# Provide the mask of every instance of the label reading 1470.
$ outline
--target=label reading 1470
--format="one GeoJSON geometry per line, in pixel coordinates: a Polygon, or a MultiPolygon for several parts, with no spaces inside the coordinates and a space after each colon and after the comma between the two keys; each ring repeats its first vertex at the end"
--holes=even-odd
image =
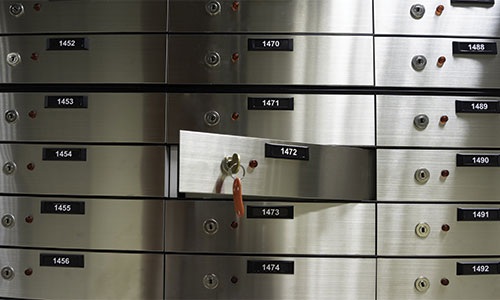
{"type": "Polygon", "coordinates": [[[460,100],[456,100],[456,112],[459,113],[500,113],[500,104],[499,106],[500,101],[490,100],[465,101],[460,100]]]}
{"type": "Polygon", "coordinates": [[[492,154],[457,154],[457,161],[456,165],[462,167],[500,167],[500,155],[492,154]]]}
{"type": "Polygon", "coordinates": [[[42,159],[48,161],[87,161],[87,150],[83,148],[43,148],[42,159]]]}
{"type": "Polygon", "coordinates": [[[41,201],[41,214],[62,214],[77,215],[81,214],[81,215],[85,214],[85,202],[67,201],[41,201]]]}
{"type": "Polygon", "coordinates": [[[247,273],[252,274],[294,274],[294,261],[275,261],[253,260],[248,260],[247,263],[247,273]]]}
{"type": "Polygon", "coordinates": [[[293,39],[248,39],[248,51],[293,51],[293,39]]]}
{"type": "Polygon", "coordinates": [[[247,218],[270,219],[294,219],[294,206],[247,206],[247,218]]]}
{"type": "Polygon", "coordinates": [[[265,157],[274,158],[286,159],[305,160],[309,160],[309,148],[304,146],[297,146],[285,145],[271,144],[265,143],[265,157]]]}
{"type": "Polygon", "coordinates": [[[497,44],[494,42],[453,42],[453,54],[492,54],[497,55],[497,44]]]}
{"type": "Polygon", "coordinates": [[[258,98],[248,97],[248,110],[294,110],[294,98],[271,98],[273,97],[265,98],[258,98]]]}
{"type": "Polygon", "coordinates": [[[55,267],[78,268],[84,268],[84,255],[78,255],[56,254],[40,254],[40,266],[49,267],[55,267]]]}
{"type": "Polygon", "coordinates": [[[497,262],[457,262],[457,275],[491,275],[500,274],[499,271],[500,262],[496,261],[497,262]]]}
{"type": "Polygon", "coordinates": [[[88,50],[89,48],[89,42],[87,38],[50,38],[48,39],[47,40],[47,50],[88,50]]]}
{"type": "Polygon", "coordinates": [[[88,97],[86,96],[46,96],[45,99],[45,108],[66,108],[70,109],[83,108],[87,108],[88,106],[88,97]]]}

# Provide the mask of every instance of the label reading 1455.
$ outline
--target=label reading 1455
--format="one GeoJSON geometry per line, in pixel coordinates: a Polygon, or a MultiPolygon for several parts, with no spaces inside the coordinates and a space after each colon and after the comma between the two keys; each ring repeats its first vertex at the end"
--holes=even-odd
{"type": "Polygon", "coordinates": [[[248,260],[247,263],[247,273],[252,274],[294,274],[294,261],[275,261],[253,260],[248,260]]]}
{"type": "Polygon", "coordinates": [[[497,44],[494,42],[453,42],[453,54],[490,54],[497,55],[497,44]]]}
{"type": "Polygon", "coordinates": [[[248,51],[293,51],[293,39],[248,39],[248,51]]]}
{"type": "Polygon", "coordinates": [[[294,219],[294,206],[247,206],[247,218],[271,219],[294,219]]]}
{"type": "Polygon", "coordinates": [[[68,214],[72,215],[85,214],[85,202],[67,201],[41,201],[41,214],[68,214]]]}
{"type": "Polygon", "coordinates": [[[294,110],[294,98],[258,98],[248,97],[248,110],[294,110]]]}
{"type": "Polygon", "coordinates": [[[274,158],[288,159],[303,160],[309,160],[309,148],[304,146],[297,146],[285,145],[271,144],[265,143],[265,157],[274,158]]]}
{"type": "Polygon", "coordinates": [[[43,148],[42,159],[48,161],[86,161],[87,159],[86,153],[87,155],[86,149],[82,148],[43,148]]]}
{"type": "Polygon", "coordinates": [[[457,161],[456,165],[463,167],[500,167],[500,155],[486,154],[457,154],[457,161]]]}
{"type": "Polygon", "coordinates": [[[79,268],[84,268],[84,255],[78,255],[56,254],[40,254],[40,266],[49,267],[56,267],[79,268]]]}
{"type": "Polygon", "coordinates": [[[46,96],[45,99],[45,108],[67,108],[71,109],[82,108],[87,108],[88,106],[88,97],[86,96],[46,96]]]}
{"type": "Polygon", "coordinates": [[[457,262],[457,275],[491,275],[500,274],[499,271],[500,262],[457,262]]]}

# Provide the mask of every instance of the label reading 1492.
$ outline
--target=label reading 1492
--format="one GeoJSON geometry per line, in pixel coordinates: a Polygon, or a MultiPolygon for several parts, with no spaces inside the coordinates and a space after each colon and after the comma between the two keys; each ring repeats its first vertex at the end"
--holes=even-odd
{"type": "Polygon", "coordinates": [[[456,165],[462,167],[500,167],[500,155],[492,154],[457,154],[457,161],[456,165]]]}
{"type": "Polygon", "coordinates": [[[499,274],[499,270],[500,262],[494,261],[496,262],[457,262],[457,275],[492,275],[499,274]]]}
{"type": "Polygon", "coordinates": [[[274,158],[288,159],[303,160],[309,160],[309,148],[304,146],[297,146],[285,145],[271,144],[265,143],[265,157],[274,158]]]}
{"type": "Polygon", "coordinates": [[[40,254],[40,266],[47,267],[55,267],[78,268],[84,268],[84,255],[78,255],[56,254],[40,254]]]}
{"type": "Polygon", "coordinates": [[[497,44],[494,42],[453,42],[453,54],[490,54],[497,55],[497,44]]]}
{"type": "Polygon", "coordinates": [[[253,260],[248,260],[247,263],[247,273],[252,274],[294,274],[294,261],[275,261],[253,260]]]}

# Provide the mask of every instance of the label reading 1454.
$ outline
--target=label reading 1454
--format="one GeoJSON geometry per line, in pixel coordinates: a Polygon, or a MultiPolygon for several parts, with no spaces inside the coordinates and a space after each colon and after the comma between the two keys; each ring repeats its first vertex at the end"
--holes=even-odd
{"type": "Polygon", "coordinates": [[[500,167],[500,155],[492,154],[457,154],[457,161],[456,165],[463,167],[500,167]]]}
{"type": "Polygon", "coordinates": [[[83,148],[43,148],[42,159],[48,161],[87,161],[87,150],[83,148]]]}
{"type": "Polygon", "coordinates": [[[40,266],[49,267],[56,267],[79,268],[84,268],[84,255],[78,255],[56,254],[40,254],[40,266]]]}
{"type": "Polygon", "coordinates": [[[304,146],[279,145],[266,143],[265,146],[265,157],[276,158],[286,159],[305,160],[309,160],[309,148],[304,146]]]}
{"type": "Polygon", "coordinates": [[[294,261],[275,261],[253,260],[248,260],[247,263],[247,273],[252,274],[294,274],[294,261]]]}

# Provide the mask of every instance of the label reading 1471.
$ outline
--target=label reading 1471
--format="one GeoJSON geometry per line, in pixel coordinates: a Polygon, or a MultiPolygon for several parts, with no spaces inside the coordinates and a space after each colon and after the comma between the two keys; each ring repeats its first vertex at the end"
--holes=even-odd
{"type": "Polygon", "coordinates": [[[271,98],[273,97],[265,98],[258,98],[248,97],[248,109],[251,110],[294,110],[294,98],[271,98]]]}
{"type": "Polygon", "coordinates": [[[457,161],[456,165],[463,167],[500,167],[500,155],[492,154],[457,154],[457,161]]]}
{"type": "Polygon", "coordinates": [[[84,268],[84,255],[78,255],[56,254],[40,254],[40,266],[49,267],[55,267],[78,268],[84,268]]]}
{"type": "Polygon", "coordinates": [[[457,275],[491,275],[500,274],[499,271],[500,262],[494,261],[496,262],[457,262],[457,275]]]}
{"type": "Polygon", "coordinates": [[[286,159],[305,160],[309,160],[309,148],[304,146],[297,146],[285,145],[271,144],[265,143],[265,157],[276,158],[286,159]]]}
{"type": "Polygon", "coordinates": [[[247,263],[247,273],[252,274],[294,274],[294,261],[275,261],[253,260],[248,260],[247,263]]]}
{"type": "Polygon", "coordinates": [[[497,44],[494,42],[453,42],[453,54],[492,54],[497,55],[497,44]]]}

